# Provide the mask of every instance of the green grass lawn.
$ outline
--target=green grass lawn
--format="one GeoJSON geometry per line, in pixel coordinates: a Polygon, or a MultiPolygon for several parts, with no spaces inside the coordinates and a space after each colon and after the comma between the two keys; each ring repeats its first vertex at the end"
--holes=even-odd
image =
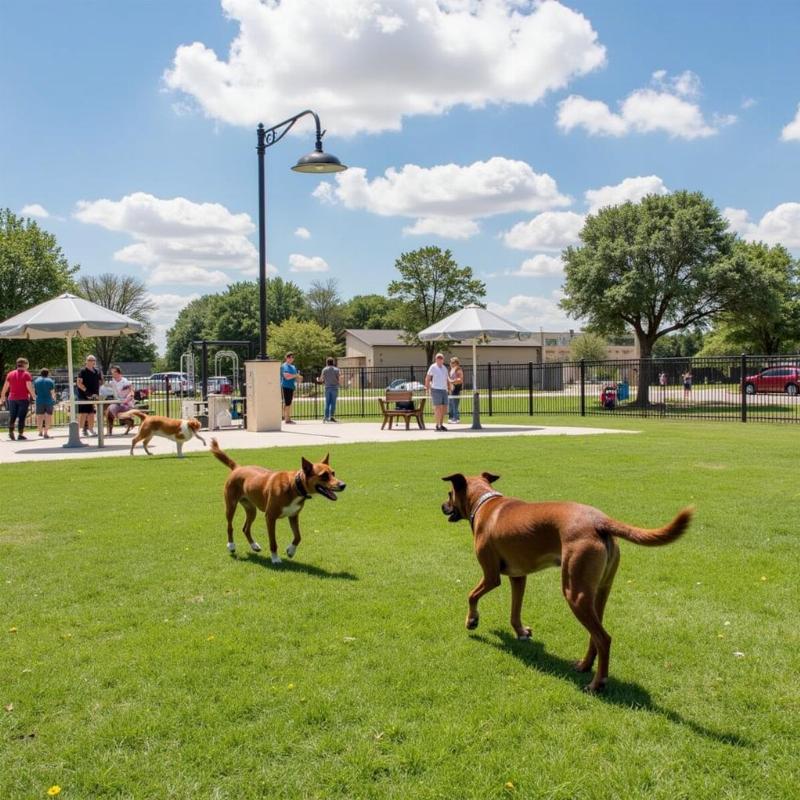
{"type": "MultiPolygon", "coordinates": [[[[248,555],[241,533],[236,557],[226,552],[221,487],[227,471],[208,454],[51,462],[0,467],[0,799],[46,798],[50,786],[61,786],[61,798],[565,798],[796,798],[800,728],[799,652],[797,431],[790,427],[613,418],[605,423],[642,432],[634,436],[502,438],[339,446],[330,451],[332,464],[348,487],[335,504],[316,497],[300,516],[305,538],[294,560],[273,568],[266,553],[248,555]],[[517,642],[510,633],[508,583],[481,600],[481,628],[464,630],[467,594],[479,577],[467,522],[449,525],[439,509],[447,488],[439,476],[487,469],[502,475],[497,490],[531,499],[571,499],[587,502],[635,525],[660,526],[688,503],[698,510],[687,536],[666,549],[646,549],[621,541],[622,561],[605,619],[614,640],[608,694],[588,697],[570,663],[585,651],[587,636],[562,599],[555,569],[530,577],[523,620],[535,630],[533,642],[517,642]]],[[[287,469],[325,452],[315,448],[236,452],[236,460],[287,469]]],[[[570,417],[533,422],[597,426],[601,420],[570,417]]],[[[290,539],[286,520],[278,522],[281,551],[290,539]]]]}

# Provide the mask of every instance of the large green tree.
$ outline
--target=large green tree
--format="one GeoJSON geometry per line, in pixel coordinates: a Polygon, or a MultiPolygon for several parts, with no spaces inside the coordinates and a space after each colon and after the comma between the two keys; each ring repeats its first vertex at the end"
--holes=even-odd
{"type": "Polygon", "coordinates": [[[169,368],[176,370],[180,367],[181,355],[189,350],[192,341],[197,340],[215,338],[215,326],[220,295],[209,294],[193,300],[179,312],[174,324],[167,333],[166,363],[169,368]]]}
{"type": "Polygon", "coordinates": [[[324,328],[314,321],[303,321],[292,318],[270,329],[270,335],[268,341],[268,354],[270,358],[282,360],[287,352],[293,352],[295,356],[295,364],[301,372],[305,369],[319,369],[324,365],[327,357],[339,354],[340,348],[332,331],[328,328],[324,328]]]}
{"type": "MultiPolygon", "coordinates": [[[[753,283],[753,272],[747,260],[734,250],[735,236],[727,230],[727,223],[713,203],[701,194],[679,191],[668,195],[651,195],[638,202],[608,207],[588,216],[580,235],[581,246],[567,248],[562,255],[565,266],[564,299],[561,306],[574,317],[585,319],[592,329],[604,334],[620,333],[627,328],[635,332],[643,359],[650,358],[656,341],[667,334],[707,323],[712,318],[746,300],[753,283]]],[[[638,403],[648,404],[649,375],[646,370],[639,370],[638,403]]]]}
{"type": "Polygon", "coordinates": [[[401,301],[376,294],[367,295],[357,295],[344,303],[343,308],[343,322],[345,328],[358,329],[393,329],[402,327],[400,313],[401,301]]]}
{"type": "Polygon", "coordinates": [[[343,306],[336,279],[330,279],[326,281],[313,281],[306,293],[306,300],[309,317],[322,327],[330,328],[339,337],[343,328],[343,306]]]}
{"type": "MultiPolygon", "coordinates": [[[[145,284],[137,277],[119,275],[111,273],[105,273],[98,275],[85,275],[80,277],[77,283],[77,291],[83,297],[101,306],[130,317],[144,324],[146,330],[138,336],[144,337],[145,343],[149,339],[152,329],[150,317],[156,306],[150,298],[145,284]]],[[[108,374],[120,348],[122,337],[96,337],[94,347],[104,374],[108,374]]]]}
{"type": "MultiPolygon", "coordinates": [[[[74,276],[80,268],[76,265],[70,265],[53,235],[41,229],[35,221],[18,216],[4,208],[0,213],[0,322],[67,291],[74,291],[74,276]]],[[[0,368],[4,374],[19,356],[25,355],[34,367],[51,366],[66,363],[65,341],[56,339],[32,341],[0,339],[0,368]]]]}
{"type": "Polygon", "coordinates": [[[420,331],[469,304],[477,302],[487,294],[485,284],[474,277],[471,267],[460,267],[453,258],[451,251],[429,246],[402,255],[395,261],[395,267],[400,273],[400,279],[392,281],[388,287],[388,295],[400,301],[399,317],[406,341],[425,348],[427,361],[432,362],[435,351],[442,346],[441,342],[421,342],[417,336],[420,331]]]}

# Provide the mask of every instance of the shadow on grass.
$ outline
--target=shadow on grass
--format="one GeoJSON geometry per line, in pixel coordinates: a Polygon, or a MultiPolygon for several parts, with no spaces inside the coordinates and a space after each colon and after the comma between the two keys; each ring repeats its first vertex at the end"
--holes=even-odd
{"type": "MultiPolygon", "coordinates": [[[[589,695],[601,702],[634,710],[640,710],[662,716],[671,722],[686,727],[697,734],[724,744],[740,747],[753,747],[752,742],[734,732],[716,731],[699,724],[653,702],[647,690],[635,683],[618,680],[611,676],[604,693],[589,695]]],[[[589,673],[576,673],[573,662],[547,652],[542,644],[536,640],[521,641],[507,631],[493,630],[498,640],[494,641],[482,635],[472,634],[471,638],[513,655],[529,668],[569,681],[582,690],[590,679],[589,673]]]]}
{"type": "Polygon", "coordinates": [[[353,581],[358,580],[358,576],[346,571],[332,572],[313,565],[284,559],[281,564],[272,564],[269,554],[258,554],[249,552],[245,559],[240,560],[251,565],[278,571],[299,573],[325,579],[333,579],[353,581]]]}

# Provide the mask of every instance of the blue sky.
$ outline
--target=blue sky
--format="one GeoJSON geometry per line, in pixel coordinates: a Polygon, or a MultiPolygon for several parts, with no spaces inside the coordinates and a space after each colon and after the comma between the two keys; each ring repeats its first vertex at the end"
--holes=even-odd
{"type": "Polygon", "coordinates": [[[318,179],[288,169],[314,145],[310,119],[267,152],[268,260],[275,273],[302,286],[336,278],[342,296],[385,291],[399,254],[431,244],[449,249],[487,283],[489,307],[537,330],[578,327],[557,308],[563,276],[558,252],[575,241],[585,214],[603,205],[676,189],[700,190],[713,199],[741,236],[785,245],[800,255],[800,58],[797,46],[800,6],[795,0],[768,0],[759,4],[718,0],[534,2],[523,0],[271,0],[153,0],[117,1],[7,0],[0,5],[0,204],[35,218],[58,237],[68,259],[87,273],[116,272],[141,276],[155,299],[160,340],[185,302],[237,280],[252,278],[257,270],[255,129],[313,107],[328,130],[324,146],[352,168],[337,177],[318,179]]]}

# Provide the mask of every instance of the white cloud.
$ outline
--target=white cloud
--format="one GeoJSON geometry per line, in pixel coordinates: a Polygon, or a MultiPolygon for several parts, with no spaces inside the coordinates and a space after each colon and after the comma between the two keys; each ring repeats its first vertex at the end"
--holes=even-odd
{"type": "Polygon", "coordinates": [[[652,75],[653,88],[637,89],[621,102],[619,113],[615,113],[602,101],[590,100],[578,95],[572,95],[559,104],[557,123],[562,130],[568,132],[577,127],[584,127],[590,135],[620,136],[633,132],[645,133],[657,131],[663,131],[674,137],[687,139],[704,138],[716,134],[720,126],[730,124],[737,119],[734,115],[716,116],[714,124],[707,123],[700,108],[695,101],[700,91],[700,81],[696,75],[688,71],[669,79],[664,70],[659,70],[652,75]]]}
{"type": "MultiPolygon", "coordinates": [[[[551,91],[565,87],[572,79],[603,66],[606,52],[586,17],[557,2],[538,3],[527,0],[486,0],[482,2],[418,0],[287,0],[265,3],[260,0],[221,0],[225,15],[240,26],[225,61],[201,41],[178,47],[171,67],[163,75],[167,87],[193,97],[207,116],[237,125],[252,125],[259,122],[264,109],[271,109],[270,117],[279,120],[296,113],[300,96],[305,107],[317,109],[325,126],[339,135],[400,129],[404,117],[420,114],[440,115],[459,105],[479,109],[491,104],[534,104],[551,91]]],[[[307,132],[307,121],[298,133],[307,132]]]]}
{"type": "Polygon", "coordinates": [[[292,254],[289,256],[290,272],[324,272],[329,271],[330,267],[324,259],[318,256],[310,257],[300,254],[292,254]]]}
{"type": "Polygon", "coordinates": [[[148,298],[156,307],[150,318],[154,329],[153,338],[159,351],[163,353],[166,347],[166,333],[173,326],[180,311],[192,301],[199,298],[201,294],[195,293],[184,295],[169,293],[152,293],[148,293],[148,298]]]}
{"type": "Polygon", "coordinates": [[[416,224],[404,230],[409,234],[436,234],[464,239],[479,232],[475,219],[511,212],[536,211],[570,204],[569,198],[559,193],[555,180],[549,175],[535,173],[527,163],[498,157],[466,166],[447,164],[427,168],[407,163],[400,171],[390,168],[380,177],[368,181],[365,169],[354,168],[336,175],[336,184],[321,183],[312,194],[325,202],[339,202],[349,209],[363,209],[380,216],[401,216],[417,218],[416,224]]]}
{"type": "Polygon", "coordinates": [[[661,178],[655,175],[626,178],[618,184],[601,187],[598,189],[585,191],[585,198],[588,205],[588,213],[594,213],[604,207],[614,205],[618,205],[629,201],[634,203],[651,194],[663,195],[670,192],[661,178]]]}
{"type": "MultiPolygon", "coordinates": [[[[258,264],[255,264],[250,267],[240,270],[241,277],[252,278],[259,278],[259,268],[258,264]]],[[[267,262],[265,271],[266,271],[267,276],[279,274],[279,270],[271,263],[267,262]]]]}
{"type": "Polygon", "coordinates": [[[541,329],[548,331],[563,331],[579,328],[576,322],[568,317],[558,304],[563,295],[558,290],[547,296],[513,295],[505,304],[489,301],[487,305],[488,309],[521,325],[532,331],[537,331],[541,329]]]}
{"type": "Polygon", "coordinates": [[[800,248],[800,203],[794,202],[780,204],[768,212],[756,223],[750,222],[748,211],[740,209],[725,208],[722,213],[728,219],[731,229],[748,241],[762,241],[770,245],[780,244],[788,248],[800,248]]]}
{"type": "Polygon", "coordinates": [[[559,251],[571,244],[577,243],[580,231],[584,223],[584,216],[570,211],[563,212],[545,212],[526,222],[518,223],[502,235],[504,242],[508,247],[525,250],[548,250],[559,251]]]}
{"type": "Polygon", "coordinates": [[[798,104],[797,112],[793,120],[782,129],[781,136],[781,141],[800,141],[800,104],[798,104]]]}
{"type": "Polygon", "coordinates": [[[563,275],[563,263],[559,257],[554,257],[542,254],[538,254],[524,261],[520,266],[518,270],[510,272],[511,275],[523,277],[546,277],[559,276],[563,275]]]}
{"type": "Polygon", "coordinates": [[[256,229],[247,213],[234,214],[222,205],[214,203],[197,203],[183,198],[161,199],[139,191],[116,201],[106,199],[79,202],[74,215],[79,221],[130,235],[135,241],[115,252],[114,258],[120,262],[141,265],[148,271],[152,284],[223,285],[231,280],[221,269],[245,272],[257,269],[257,251],[247,236],[256,229]]]}
{"type": "Polygon", "coordinates": [[[307,228],[303,227],[298,227],[294,232],[295,236],[302,239],[307,240],[311,238],[311,233],[307,228]]]}
{"type": "Polygon", "coordinates": [[[26,216],[40,218],[46,218],[51,217],[49,213],[42,205],[34,203],[34,204],[25,205],[21,210],[21,215],[26,216]]]}

